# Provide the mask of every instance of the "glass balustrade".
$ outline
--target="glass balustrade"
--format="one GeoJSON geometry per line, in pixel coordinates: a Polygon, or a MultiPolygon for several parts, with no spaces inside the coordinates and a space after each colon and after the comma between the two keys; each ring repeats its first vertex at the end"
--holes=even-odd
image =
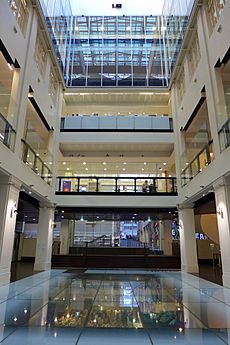
{"type": "Polygon", "coordinates": [[[59,194],[71,193],[76,194],[82,194],[86,193],[91,194],[97,193],[106,194],[116,193],[120,195],[131,194],[137,194],[156,195],[154,194],[163,195],[177,195],[176,178],[174,177],[140,177],[114,177],[86,176],[82,177],[72,176],[59,176],[57,178],[56,193],[59,194]]]}
{"type": "Polygon", "coordinates": [[[22,141],[22,159],[24,163],[28,166],[39,176],[44,180],[47,184],[52,185],[52,167],[51,169],[52,164],[51,155],[49,154],[50,155],[45,154],[47,162],[38,152],[35,152],[31,146],[23,140],[22,141]]]}
{"type": "Polygon", "coordinates": [[[223,151],[230,146],[230,118],[228,118],[228,119],[219,131],[218,134],[219,134],[219,138],[220,144],[221,152],[223,151]]]}
{"type": "Polygon", "coordinates": [[[130,130],[128,131],[136,130],[157,131],[162,132],[160,131],[173,132],[173,126],[172,119],[167,115],[158,116],[154,115],[138,115],[116,116],[108,116],[88,115],[84,115],[72,114],[72,116],[66,116],[61,119],[61,132],[65,132],[83,130],[95,130],[99,131],[112,130],[130,130]]]}
{"type": "Polygon", "coordinates": [[[199,173],[206,169],[206,168],[214,159],[213,147],[213,143],[211,140],[194,158],[191,162],[187,162],[185,168],[182,168],[181,178],[182,180],[182,186],[184,186],[191,180],[199,173]]]}
{"type": "Polygon", "coordinates": [[[16,132],[13,128],[11,124],[4,118],[0,112],[0,141],[6,146],[12,150],[14,149],[15,142],[15,138],[16,132]]]}

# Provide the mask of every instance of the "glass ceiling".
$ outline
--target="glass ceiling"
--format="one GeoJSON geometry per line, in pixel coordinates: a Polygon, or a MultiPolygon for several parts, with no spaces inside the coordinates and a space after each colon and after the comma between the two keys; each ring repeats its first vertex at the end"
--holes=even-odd
{"type": "Polygon", "coordinates": [[[194,0],[165,0],[164,13],[160,16],[84,16],[73,16],[67,6],[62,9],[66,12],[60,15],[61,6],[50,7],[51,0],[43,0],[42,6],[58,59],[62,69],[65,82],[67,87],[104,87],[116,86],[143,87],[167,87],[169,82],[184,35],[194,0]]]}

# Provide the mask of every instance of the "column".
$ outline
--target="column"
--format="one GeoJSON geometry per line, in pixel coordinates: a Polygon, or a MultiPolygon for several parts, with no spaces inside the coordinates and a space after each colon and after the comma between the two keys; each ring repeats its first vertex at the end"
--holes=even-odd
{"type": "Polygon", "coordinates": [[[171,220],[164,220],[163,223],[164,242],[164,255],[172,256],[172,224],[171,220]]]}
{"type": "Polygon", "coordinates": [[[187,272],[195,273],[199,272],[197,254],[196,240],[195,233],[195,222],[194,211],[192,207],[187,207],[185,208],[179,207],[178,212],[179,210],[179,221],[180,241],[181,263],[181,270],[187,272]]]}
{"type": "Polygon", "coordinates": [[[230,257],[229,253],[230,247],[230,181],[225,179],[220,179],[214,186],[215,197],[216,203],[217,221],[219,233],[220,246],[221,254],[222,267],[223,277],[223,285],[230,288],[230,257]]]}
{"type": "Polygon", "coordinates": [[[52,246],[53,238],[53,234],[54,212],[54,208],[50,205],[40,207],[39,216],[38,230],[36,247],[36,251],[34,269],[36,271],[40,271],[49,270],[51,267],[52,246]]]}
{"type": "Polygon", "coordinates": [[[74,226],[75,224],[74,220],[69,220],[65,219],[61,221],[61,225],[60,242],[60,254],[63,255],[68,255],[69,253],[69,247],[72,246],[73,246],[74,226]]]}
{"type": "Polygon", "coordinates": [[[17,214],[18,200],[20,188],[20,183],[15,179],[7,177],[1,178],[0,193],[0,285],[6,284],[10,282],[10,277],[11,265],[13,249],[15,233],[16,216],[17,214]]]}

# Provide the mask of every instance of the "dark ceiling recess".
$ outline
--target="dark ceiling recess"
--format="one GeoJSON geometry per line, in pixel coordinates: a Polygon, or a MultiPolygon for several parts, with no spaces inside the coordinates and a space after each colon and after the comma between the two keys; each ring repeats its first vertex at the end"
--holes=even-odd
{"type": "Polygon", "coordinates": [[[19,195],[19,200],[17,210],[17,222],[21,222],[25,221],[27,223],[36,223],[38,222],[39,214],[39,203],[37,200],[26,193],[21,191],[19,195]]]}
{"type": "Polygon", "coordinates": [[[168,219],[177,220],[177,212],[176,208],[153,209],[143,208],[115,208],[77,208],[57,207],[55,214],[55,220],[59,221],[64,218],[67,219],[72,219],[79,220],[83,217],[87,221],[98,221],[102,220],[109,221],[128,221],[154,220],[161,220],[168,219]]]}
{"type": "Polygon", "coordinates": [[[210,192],[212,193],[209,193],[195,202],[194,209],[194,213],[197,214],[211,214],[216,213],[216,209],[215,196],[214,192],[210,192]]]}

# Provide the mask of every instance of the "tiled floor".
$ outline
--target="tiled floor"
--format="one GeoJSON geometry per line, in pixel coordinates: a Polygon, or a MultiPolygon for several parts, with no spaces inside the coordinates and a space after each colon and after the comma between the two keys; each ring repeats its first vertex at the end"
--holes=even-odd
{"type": "Polygon", "coordinates": [[[51,344],[80,345],[133,345],[137,344],[146,345],[164,345],[175,344],[198,345],[217,345],[230,344],[230,290],[189,274],[171,271],[155,271],[95,270],[88,270],[84,273],[59,270],[52,270],[28,277],[0,288],[0,343],[4,345],[47,345],[51,344]]]}

